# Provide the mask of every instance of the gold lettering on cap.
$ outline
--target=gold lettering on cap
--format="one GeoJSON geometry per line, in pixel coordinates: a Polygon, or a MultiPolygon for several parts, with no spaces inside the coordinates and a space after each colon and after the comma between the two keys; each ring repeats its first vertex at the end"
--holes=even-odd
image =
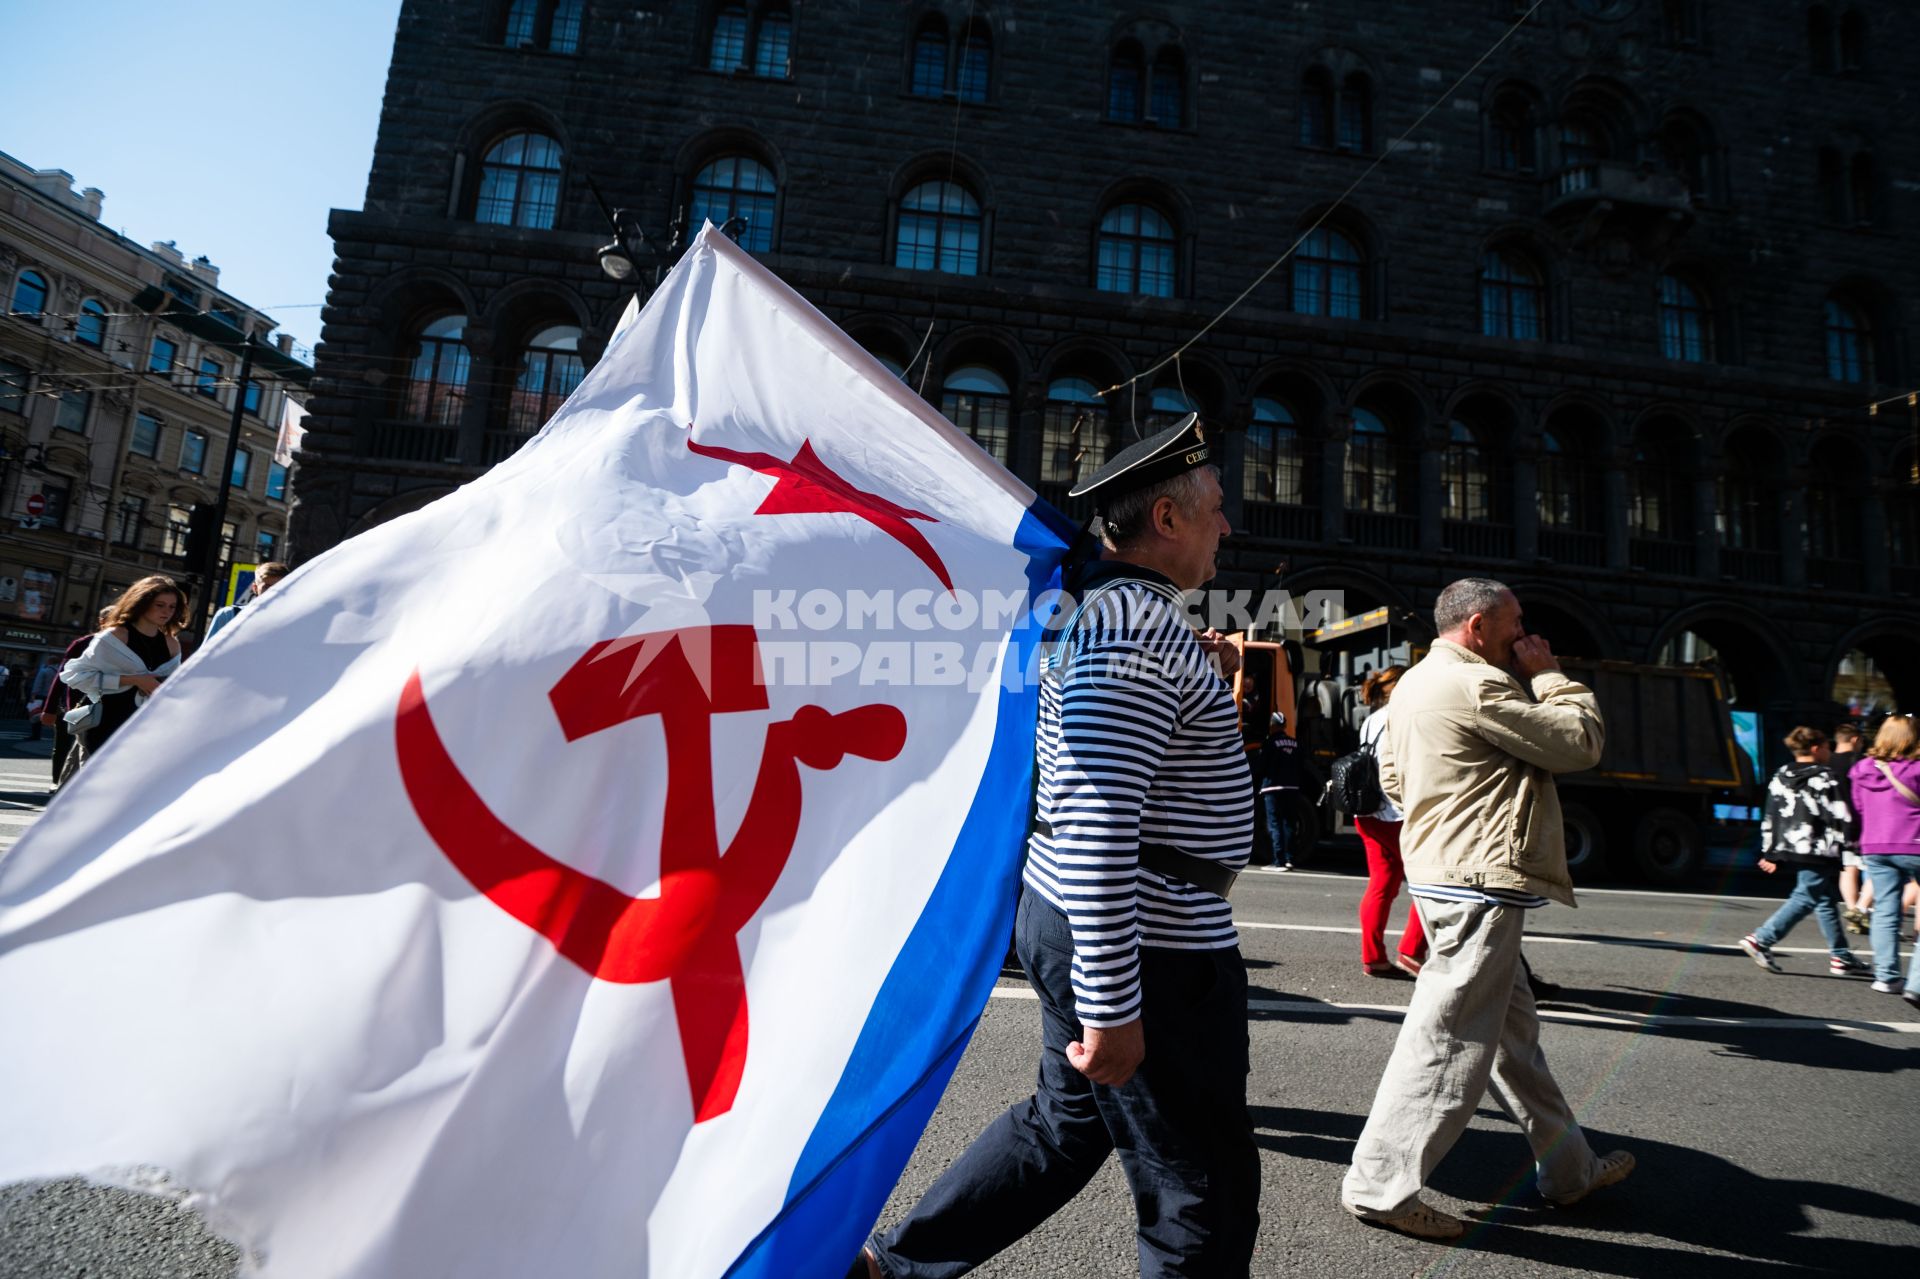
{"type": "Polygon", "coordinates": [[[1209,453],[1207,449],[1203,448],[1187,454],[1183,460],[1185,465],[1191,466],[1196,465],[1200,462],[1207,460],[1209,453]]]}

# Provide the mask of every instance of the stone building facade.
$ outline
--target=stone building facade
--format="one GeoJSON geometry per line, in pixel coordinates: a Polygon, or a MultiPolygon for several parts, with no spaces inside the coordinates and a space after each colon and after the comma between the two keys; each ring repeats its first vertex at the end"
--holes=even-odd
{"type": "Polygon", "coordinates": [[[0,153],[0,361],[0,663],[29,672],[93,626],[97,610],[142,576],[159,572],[184,579],[199,570],[184,555],[193,508],[214,508],[236,400],[241,404],[242,437],[233,468],[222,563],[249,563],[286,554],[292,466],[275,462],[275,445],[290,389],[307,373],[282,344],[263,349],[243,386],[240,355],[204,334],[252,334],[264,340],[276,326],[270,318],[218,288],[219,271],[205,257],[190,262],[169,242],[142,247],[101,223],[101,191],[74,192],[70,173],[35,169],[0,153]]]}
{"type": "Polygon", "coordinates": [[[1856,706],[1920,703],[1920,475],[1905,389],[1920,381],[1908,346],[1920,261],[1909,227],[1920,203],[1919,141],[1903,127],[1904,50],[1920,35],[1920,8],[1890,0],[1821,5],[1680,0],[1439,0],[1415,6],[925,1],[405,0],[363,211],[333,211],[336,255],[297,533],[307,554],[443,494],[517,447],[597,354],[630,294],[597,270],[609,226],[593,188],[663,243],[676,219],[742,215],[741,241],[1048,497],[1152,422],[1191,404],[1219,431],[1233,527],[1222,585],[1345,590],[1352,611],[1383,604],[1419,616],[1445,579],[1482,570],[1521,589],[1533,623],[1563,650],[1636,661],[1719,656],[1742,704],[1783,720],[1856,706]]]}

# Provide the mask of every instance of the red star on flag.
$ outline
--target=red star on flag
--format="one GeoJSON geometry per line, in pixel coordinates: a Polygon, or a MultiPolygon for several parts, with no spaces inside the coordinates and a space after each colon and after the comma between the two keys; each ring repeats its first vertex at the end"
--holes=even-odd
{"type": "Polygon", "coordinates": [[[932,570],[949,592],[953,586],[946,567],[925,537],[907,521],[938,522],[935,518],[858,489],[826,466],[813,451],[810,441],[803,441],[792,460],[782,460],[770,454],[743,452],[701,445],[689,437],[687,447],[698,455],[739,465],[776,477],[776,482],[754,514],[850,513],[864,519],[901,544],[932,570]]]}

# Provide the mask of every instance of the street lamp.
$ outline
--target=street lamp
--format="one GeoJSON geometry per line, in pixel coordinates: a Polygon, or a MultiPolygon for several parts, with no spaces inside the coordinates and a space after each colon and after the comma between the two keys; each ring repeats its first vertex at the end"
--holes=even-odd
{"type": "MultiPolygon", "coordinates": [[[[651,260],[651,287],[657,287],[666,270],[678,261],[686,246],[686,211],[682,209],[669,225],[667,241],[663,244],[634,218],[627,209],[609,207],[596,184],[589,177],[588,184],[613,228],[614,239],[596,251],[602,273],[614,281],[638,286],[644,258],[651,260]]],[[[721,232],[738,238],[751,224],[745,217],[732,216],[721,225],[721,232]]]]}

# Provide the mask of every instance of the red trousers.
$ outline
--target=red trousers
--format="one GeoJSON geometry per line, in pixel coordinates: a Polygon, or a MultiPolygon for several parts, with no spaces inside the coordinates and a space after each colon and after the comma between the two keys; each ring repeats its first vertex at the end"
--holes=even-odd
{"type": "MultiPolygon", "coordinates": [[[[1405,880],[1400,848],[1401,822],[1387,822],[1364,816],[1355,821],[1365,852],[1368,869],[1368,883],[1359,907],[1362,959],[1364,965],[1385,964],[1387,960],[1383,939],[1392,904],[1405,880]]],[[[1408,917],[1399,945],[1400,953],[1416,960],[1425,959],[1426,941],[1420,918],[1410,899],[1408,917]]]]}

